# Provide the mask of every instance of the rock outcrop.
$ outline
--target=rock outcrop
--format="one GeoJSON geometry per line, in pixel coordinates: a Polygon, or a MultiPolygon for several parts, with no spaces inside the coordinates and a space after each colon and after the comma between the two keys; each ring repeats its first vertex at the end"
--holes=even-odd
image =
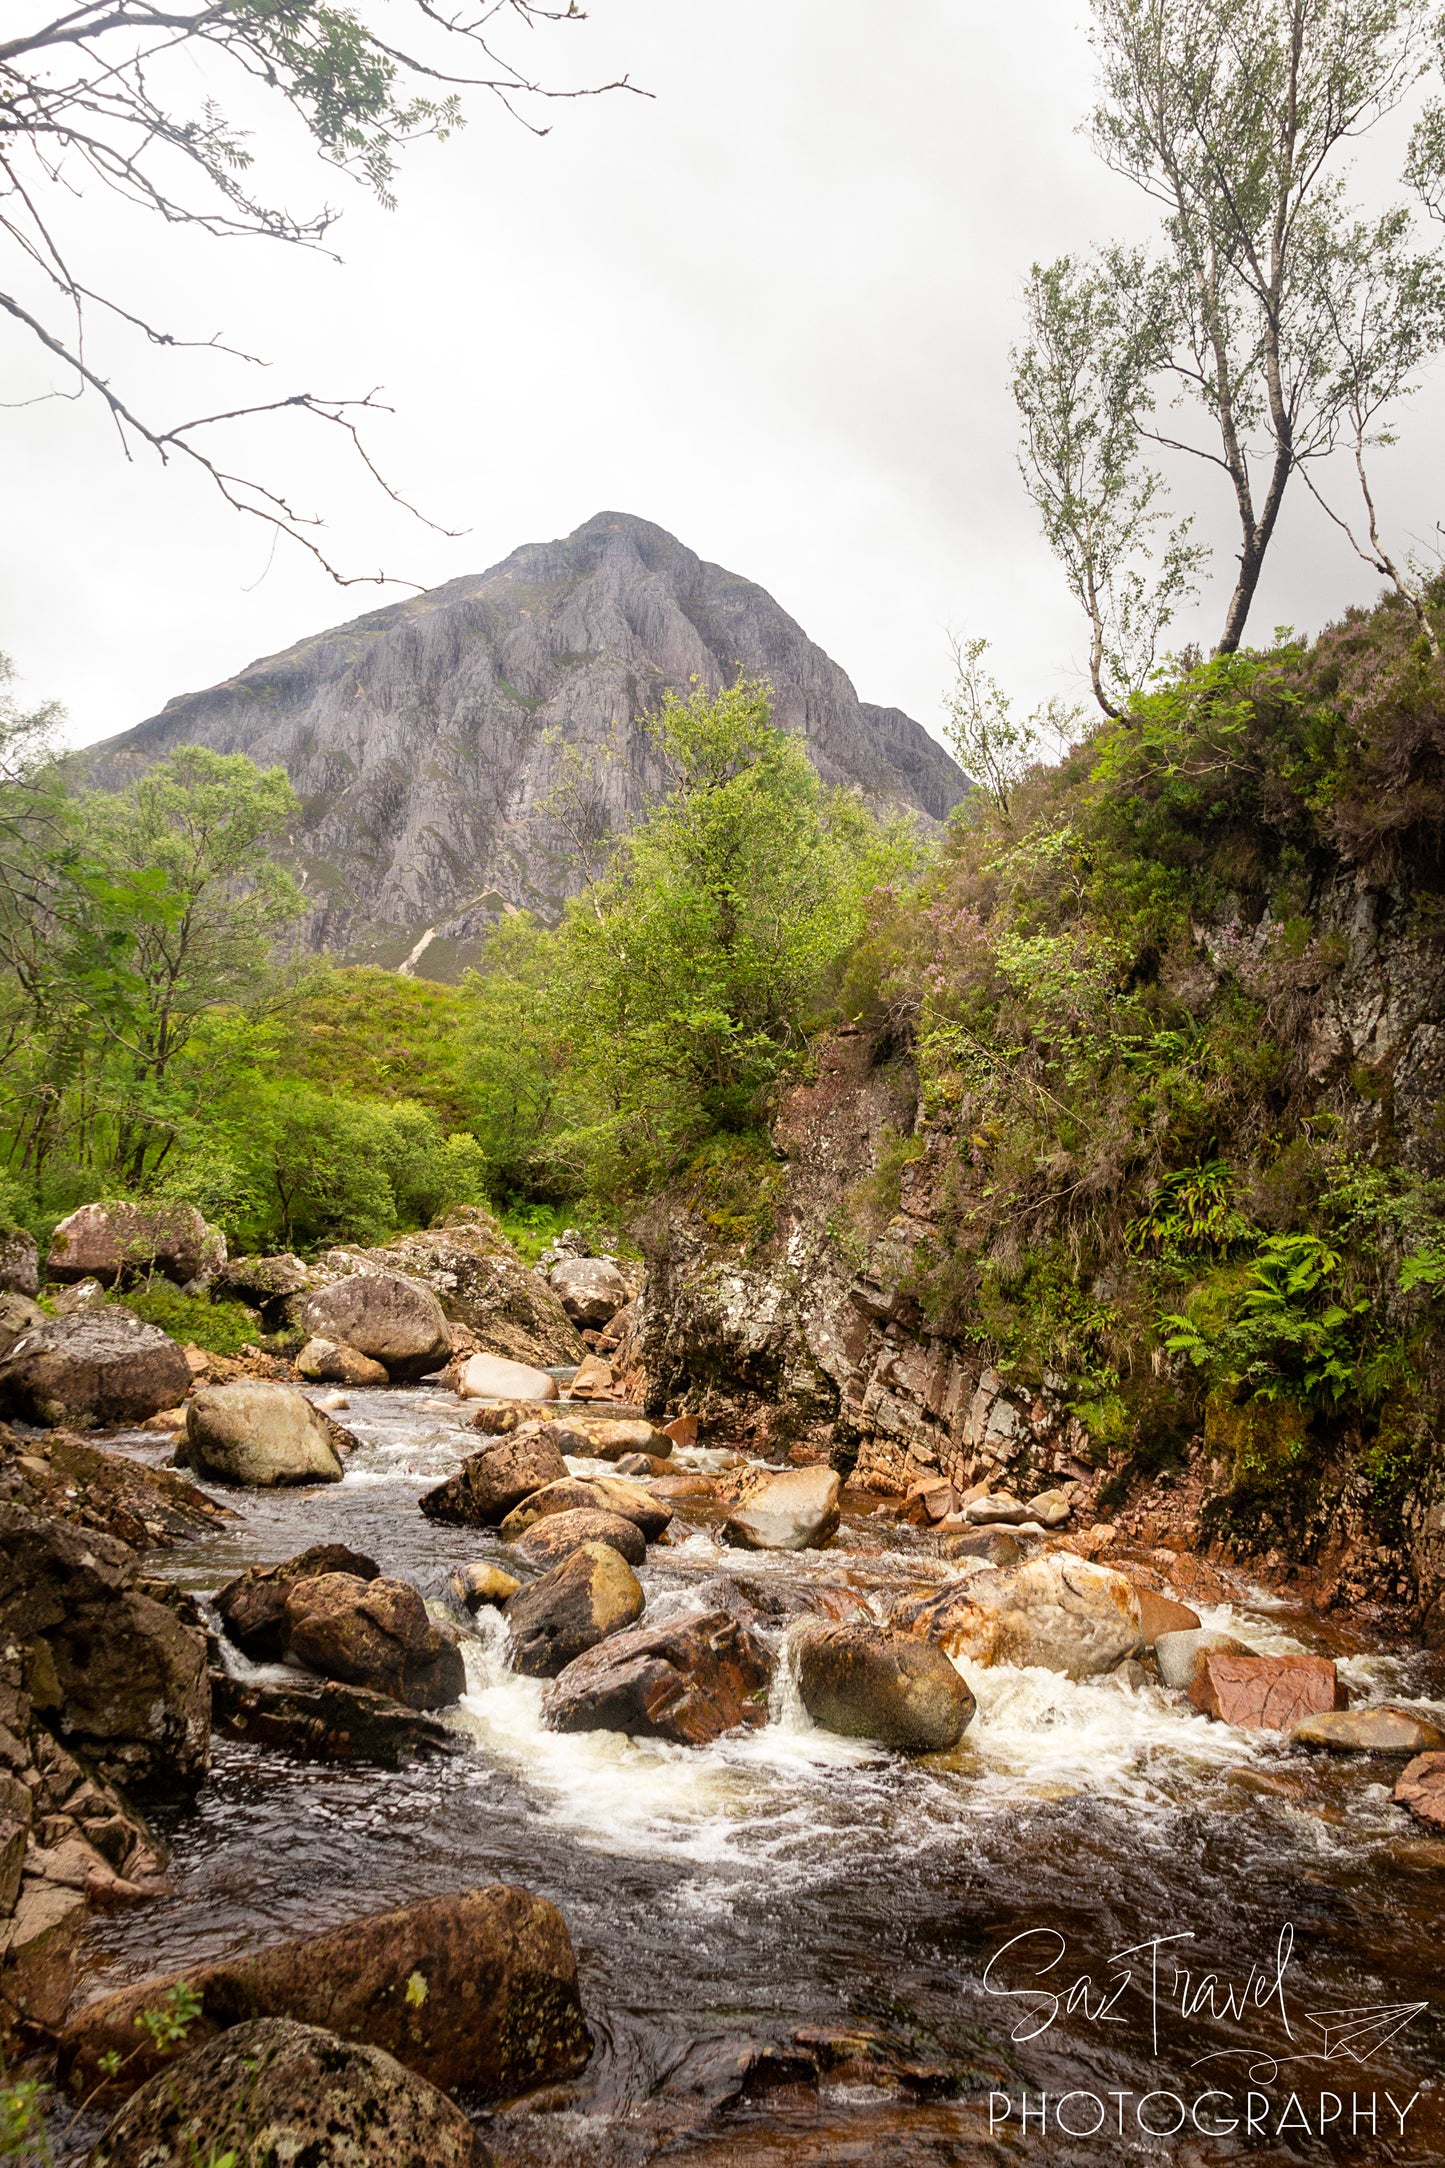
{"type": "Polygon", "coordinates": [[[846,677],[762,589],[697,557],[660,528],[627,514],[601,513],[564,540],[522,548],[492,570],[383,608],[264,660],[209,691],[172,701],[161,715],[83,756],[90,781],[119,787],[180,744],[203,744],[285,766],[304,807],[292,854],[314,902],[309,940],[396,966],[425,939],[416,969],[456,976],[474,939],[510,904],[552,915],[583,882],[572,844],[550,806],[579,746],[616,752],[596,768],[597,820],[614,835],[630,828],[664,780],[643,722],[667,689],[722,688],[743,672],[770,681],[779,724],[800,736],[825,781],[859,788],[875,806],[917,812],[926,823],[943,819],[968,786],[943,747],[899,711],[863,705],[846,677]]]}

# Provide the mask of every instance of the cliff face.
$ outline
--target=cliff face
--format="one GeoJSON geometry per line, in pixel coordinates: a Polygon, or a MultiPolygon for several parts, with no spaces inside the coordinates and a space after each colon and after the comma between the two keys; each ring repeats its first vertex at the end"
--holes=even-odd
{"type": "Polygon", "coordinates": [[[801,736],[825,781],[861,789],[872,805],[942,821],[968,784],[945,750],[902,711],[861,703],[847,676],[760,587],[701,559],[655,525],[621,514],[601,513],[564,540],[521,548],[502,564],[315,636],[207,691],[172,700],[160,715],[87,754],[88,779],[113,788],[181,744],[197,743],[285,767],[303,804],[291,855],[316,903],[307,930],[313,945],[397,965],[431,932],[420,970],[447,977],[465,960],[465,948],[504,908],[530,908],[550,917],[582,883],[578,838],[592,852],[633,823],[662,782],[642,723],[667,689],[720,688],[742,674],[771,683],[778,723],[801,736]]]}

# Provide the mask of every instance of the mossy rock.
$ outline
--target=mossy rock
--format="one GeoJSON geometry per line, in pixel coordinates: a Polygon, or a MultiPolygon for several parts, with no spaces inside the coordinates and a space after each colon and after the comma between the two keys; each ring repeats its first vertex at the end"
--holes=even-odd
{"type": "Polygon", "coordinates": [[[1294,1400],[1256,1398],[1240,1403],[1219,1392],[1210,1395],[1205,1410],[1205,1446],[1216,1459],[1228,1462],[1233,1489],[1259,1492],[1277,1489],[1297,1471],[1308,1447],[1308,1419],[1306,1411],[1294,1400]]]}

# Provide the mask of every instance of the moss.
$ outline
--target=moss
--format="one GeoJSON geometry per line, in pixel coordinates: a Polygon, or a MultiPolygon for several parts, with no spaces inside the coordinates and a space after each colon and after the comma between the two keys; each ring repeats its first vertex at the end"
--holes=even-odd
{"type": "Polygon", "coordinates": [[[202,1297],[191,1297],[169,1283],[158,1279],[123,1295],[122,1305],[182,1343],[193,1343],[214,1354],[237,1355],[245,1346],[257,1344],[260,1327],[256,1313],[236,1302],[212,1302],[202,1297]]]}
{"type": "Polygon", "coordinates": [[[1209,1395],[1205,1411],[1205,1443],[1211,1455],[1227,1464],[1231,1489],[1249,1493],[1276,1492],[1292,1481],[1309,1454],[1310,1428],[1308,1411],[1291,1398],[1255,1398],[1239,1403],[1221,1391],[1209,1395]]]}

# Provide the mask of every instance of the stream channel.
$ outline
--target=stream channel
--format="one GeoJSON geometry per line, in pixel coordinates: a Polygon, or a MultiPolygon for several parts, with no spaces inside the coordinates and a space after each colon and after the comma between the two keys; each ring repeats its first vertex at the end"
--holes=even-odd
{"type": "MultiPolygon", "coordinates": [[[[1442,2160],[1442,1856],[1388,1799],[1396,1765],[1308,1755],[1211,1722],[1157,1687],[963,1665],[979,1710],[959,1750],[917,1763],[812,1728],[780,1661],[767,1725],[698,1751],[607,1734],[553,1735],[540,1725],[541,1684],[507,1670],[500,1617],[484,1611],[465,1647],[469,1692],[450,1718],[464,1751],[394,1772],[307,1764],[279,1752],[217,1740],[214,1777],[193,1808],[158,1818],[172,1851],[173,1894],[91,1924],[86,1994],[446,1891],[502,1880],[543,1893],[561,1908],[573,1937],[596,2052],[581,2080],[477,2118],[505,2168],[633,2168],[661,2158],[693,2168],[1001,2162],[1411,2162],[1442,2160]],[[907,2080],[835,2084],[797,2063],[797,2038],[862,2029],[881,2037],[881,2056],[926,2069],[907,2080]],[[1302,1799],[1251,1788],[1250,1774],[1302,1779],[1302,1799]],[[749,2044],[776,2051],[738,2088],[749,2044]]],[[[212,1491],[236,1516],[218,1532],[151,1563],[204,1595],[247,1566],[340,1539],[438,1599],[456,1563],[506,1554],[491,1532],[433,1526],[415,1500],[480,1443],[453,1395],[427,1387],[352,1392],[345,1420],[360,1442],[339,1485],[272,1492],[212,1491]]],[[[952,1572],[929,1533],[872,1517],[878,1500],[849,1492],[836,1542],[807,1554],[740,1554],[717,1541],[718,1505],[688,1500],[641,1572],[651,1620],[663,1619],[717,1572],[841,1581],[877,1600],[952,1572]]],[[[1384,1654],[1242,1585],[1237,1604],[1200,1610],[1266,1653],[1306,1648],[1338,1657],[1354,1704],[1405,1696],[1445,1715],[1440,1658],[1384,1654]]],[[[136,1432],[110,1444],[152,1464],[169,1459],[170,1443],[136,1432]]],[[[679,1469],[717,1467],[721,1454],[677,1453],[679,1469]]]]}

